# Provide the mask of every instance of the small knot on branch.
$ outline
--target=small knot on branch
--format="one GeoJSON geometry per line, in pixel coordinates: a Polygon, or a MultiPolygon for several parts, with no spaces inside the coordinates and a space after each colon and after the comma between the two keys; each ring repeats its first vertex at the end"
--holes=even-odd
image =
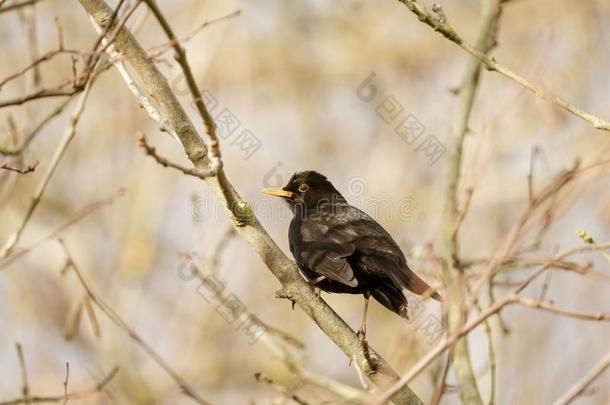
{"type": "Polygon", "coordinates": [[[291,293],[289,293],[286,289],[282,288],[282,289],[276,291],[275,293],[275,297],[279,299],[287,299],[291,302],[292,307],[293,311],[294,309],[296,302],[291,293]]]}
{"type": "MultiPolygon", "coordinates": [[[[230,208],[230,210],[233,214],[236,225],[242,227],[246,225],[251,221],[253,214],[252,208],[246,200],[239,198],[234,202],[230,208]]],[[[219,158],[216,162],[220,162],[219,158]]]]}

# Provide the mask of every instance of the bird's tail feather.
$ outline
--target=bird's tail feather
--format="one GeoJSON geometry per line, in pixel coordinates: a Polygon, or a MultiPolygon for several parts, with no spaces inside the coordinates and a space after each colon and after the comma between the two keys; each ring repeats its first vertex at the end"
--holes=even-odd
{"type": "Polygon", "coordinates": [[[385,273],[399,289],[405,288],[418,295],[421,295],[432,298],[438,301],[442,301],[442,297],[431,287],[414,272],[405,263],[397,268],[396,263],[385,257],[376,257],[372,258],[368,258],[370,263],[374,268],[379,269],[385,273]]]}
{"type": "Polygon", "coordinates": [[[400,289],[396,287],[390,282],[385,282],[379,285],[374,289],[370,291],[372,296],[379,302],[387,308],[402,317],[408,320],[407,299],[400,289]]]}

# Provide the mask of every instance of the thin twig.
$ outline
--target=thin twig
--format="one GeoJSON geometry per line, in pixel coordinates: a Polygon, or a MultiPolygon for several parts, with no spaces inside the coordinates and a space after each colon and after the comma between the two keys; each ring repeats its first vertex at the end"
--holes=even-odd
{"type": "Polygon", "coordinates": [[[93,303],[122,331],[132,340],[158,365],[169,375],[185,394],[199,404],[208,404],[168,363],[147,343],[104,301],[96,294],[85,280],[83,275],[73,259],[64,242],[60,239],[58,239],[66,256],[66,260],[69,261],[70,266],[74,271],[81,285],[93,303]]]}
{"type": "Polygon", "coordinates": [[[139,132],[135,135],[137,136],[138,144],[144,151],[148,155],[154,158],[156,162],[165,167],[169,167],[180,171],[186,175],[193,176],[204,180],[209,177],[217,174],[221,166],[221,160],[217,159],[213,161],[211,166],[206,170],[200,170],[193,168],[188,168],[172,162],[165,158],[158,155],[155,148],[147,143],[145,135],[143,132],[139,132]]]}
{"type": "Polygon", "coordinates": [[[216,132],[216,126],[213,119],[206,106],[191,69],[184,49],[155,1],[151,0],[143,0],[148,6],[159,23],[162,28],[175,52],[175,56],[178,63],[181,67],[186,79],[188,88],[192,95],[196,106],[201,117],[204,123],[209,140],[208,144],[209,150],[209,155],[210,159],[216,158],[220,158],[220,150],[218,146],[218,138],[216,132]]]}
{"type": "Polygon", "coordinates": [[[176,60],[180,66],[187,82],[187,85],[200,115],[204,123],[207,140],[207,152],[206,159],[202,159],[204,163],[209,165],[209,168],[217,178],[220,186],[220,190],[228,204],[229,208],[235,217],[240,217],[239,202],[230,186],[223,169],[221,158],[221,152],[216,131],[216,126],[213,119],[206,106],[191,69],[185,51],[174,32],[155,1],[151,0],[144,0],[159,23],[169,40],[174,50],[176,60]]]}
{"type": "Polygon", "coordinates": [[[66,376],[63,384],[64,386],[64,398],[63,405],[66,405],[68,402],[69,397],[68,396],[68,387],[69,377],[70,373],[69,362],[66,362],[66,376]]]}
{"type": "Polygon", "coordinates": [[[28,222],[41,200],[42,196],[62,158],[65,152],[70,144],[76,133],[76,128],[81,116],[84,112],[85,104],[92,86],[94,75],[87,83],[83,92],[80,97],[76,107],[70,119],[70,123],[64,134],[64,135],[52,158],[48,169],[37,189],[16,232],[8,239],[0,251],[0,258],[4,258],[8,256],[14,247],[19,241],[20,237],[28,222]]]}
{"type": "Polygon", "coordinates": [[[511,299],[511,303],[516,303],[531,308],[546,311],[560,315],[582,320],[603,321],[610,321],[610,313],[602,312],[584,312],[568,309],[558,307],[541,301],[519,296],[518,296],[511,299]]]}
{"type": "Polygon", "coordinates": [[[437,386],[430,402],[430,405],[438,405],[440,402],[446,390],[447,384],[446,382],[451,362],[451,356],[450,353],[447,357],[438,381],[437,386]]]}
{"type": "MultiPolygon", "coordinates": [[[[9,5],[5,7],[0,8],[0,14],[8,12],[17,10],[27,6],[30,6],[35,4],[43,0],[26,0],[21,2],[9,5]]],[[[3,0],[0,4],[0,7],[4,2],[3,0]]]]}
{"type": "Polygon", "coordinates": [[[13,252],[11,255],[4,259],[0,259],[0,271],[5,270],[8,266],[26,255],[33,250],[45,243],[60,236],[65,231],[77,223],[90,215],[107,206],[111,205],[120,198],[125,195],[125,190],[122,188],[113,193],[109,196],[93,202],[78,210],[69,217],[68,220],[60,225],[47,235],[41,238],[29,246],[13,252]]]}
{"type": "Polygon", "coordinates": [[[294,392],[296,390],[293,388],[287,388],[282,385],[275,382],[269,377],[260,372],[258,372],[254,375],[257,382],[266,384],[271,386],[284,396],[286,398],[291,400],[295,402],[299,405],[309,405],[309,403],[294,392]]]}
{"type": "MultiPolygon", "coordinates": [[[[542,274],[552,266],[548,263],[540,267],[510,293],[501,298],[485,309],[480,312],[479,316],[470,321],[459,330],[451,335],[443,338],[438,344],[419,360],[417,364],[406,374],[389,390],[385,392],[375,401],[375,405],[379,405],[387,403],[395,392],[403,385],[408,383],[419,374],[438,356],[451,347],[462,337],[468,334],[491,316],[495,315],[507,306],[513,304],[519,304],[534,308],[548,311],[559,315],[571,317],[583,320],[602,321],[606,321],[610,320],[610,313],[587,313],[564,309],[555,307],[548,304],[542,303],[519,296],[520,293],[542,274]]],[[[583,251],[583,247],[579,247],[568,251],[558,256],[557,259],[561,259],[583,251]]]]}
{"type": "Polygon", "coordinates": [[[24,141],[19,147],[15,148],[4,148],[0,147],[0,154],[7,155],[17,155],[22,153],[24,149],[28,146],[41,131],[51,120],[57,116],[62,113],[65,108],[70,102],[73,99],[69,98],[60,103],[44,118],[24,137],[24,141]]]}
{"type": "Polygon", "coordinates": [[[171,40],[167,42],[147,49],[150,58],[155,59],[159,58],[166,50],[174,46],[175,43],[183,44],[189,41],[205,28],[212,26],[218,23],[224,22],[241,15],[241,10],[235,10],[235,11],[219,17],[205,21],[182,37],[176,40],[171,40]]]}
{"type": "Polygon", "coordinates": [[[35,162],[29,165],[24,169],[20,169],[9,166],[10,165],[6,163],[1,166],[0,165],[0,169],[3,169],[15,172],[22,174],[26,174],[34,171],[40,162],[36,160],[35,162]]]}
{"type": "Polygon", "coordinates": [[[557,96],[543,87],[534,83],[523,77],[497,62],[495,58],[489,56],[461,38],[449,23],[443,13],[439,13],[440,8],[435,8],[432,13],[415,0],[398,0],[409,8],[418,18],[422,22],[426,24],[479,60],[486,69],[490,71],[495,71],[522,86],[526,89],[542,99],[548,100],[576,116],[590,123],[597,129],[606,131],[610,131],[610,123],[592,114],[586,112],[569,103],[562,98],[557,96]]]}
{"type": "MultiPolygon", "coordinates": [[[[488,353],[488,365],[490,372],[490,394],[488,404],[493,405],[497,402],[495,401],[496,393],[496,359],[494,346],[493,339],[493,335],[489,318],[483,322],[483,329],[486,336],[487,341],[488,345],[487,349],[488,353]]],[[[476,300],[475,307],[480,313],[482,310],[479,301],[476,300]]]]}
{"type": "Polygon", "coordinates": [[[18,357],[21,372],[22,386],[22,393],[24,400],[25,398],[26,403],[30,401],[30,394],[28,382],[26,365],[21,344],[16,342],[16,349],[18,357]]]}
{"type": "Polygon", "coordinates": [[[57,403],[61,402],[65,403],[66,399],[77,399],[81,400],[93,395],[103,392],[105,388],[117,374],[119,370],[119,367],[114,367],[101,381],[91,388],[71,393],[64,393],[60,395],[52,396],[31,396],[28,398],[23,397],[7,401],[0,402],[0,405],[13,405],[33,403],[57,403]]]}
{"type": "Polygon", "coordinates": [[[589,371],[572,387],[563,395],[552,404],[555,405],[566,405],[570,403],[580,395],[582,394],[584,390],[598,378],[610,365],[610,352],[608,352],[604,358],[595,366],[589,371]]]}
{"type": "Polygon", "coordinates": [[[211,263],[210,264],[211,268],[217,271],[222,256],[229,244],[232,239],[236,236],[236,232],[233,227],[229,227],[225,232],[216,246],[214,253],[211,259],[211,263]]]}

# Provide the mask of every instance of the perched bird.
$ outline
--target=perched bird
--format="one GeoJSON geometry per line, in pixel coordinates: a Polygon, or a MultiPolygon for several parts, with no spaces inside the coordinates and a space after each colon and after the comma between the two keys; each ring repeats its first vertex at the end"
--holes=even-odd
{"type": "Polygon", "coordinates": [[[294,216],[289,226],[289,246],[302,276],[310,283],[321,290],[333,293],[363,294],[365,298],[364,315],[358,334],[363,341],[366,333],[366,320],[369,297],[372,296],[385,307],[402,317],[408,318],[406,295],[401,291],[405,288],[417,294],[426,294],[440,301],[440,296],[410,269],[402,252],[396,243],[384,228],[366,213],[351,205],[347,201],[325,176],[315,171],[304,171],[293,175],[286,186],[281,189],[262,189],[264,193],[281,197],[287,202],[294,216]]]}

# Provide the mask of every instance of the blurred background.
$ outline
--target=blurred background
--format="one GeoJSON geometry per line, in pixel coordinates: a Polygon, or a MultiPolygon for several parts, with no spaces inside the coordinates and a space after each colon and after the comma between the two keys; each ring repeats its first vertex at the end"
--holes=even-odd
{"type": "MultiPolygon", "coordinates": [[[[37,395],[62,395],[66,361],[70,364],[69,389],[93,388],[115,366],[121,369],[102,393],[73,403],[187,404],[192,402],[132,340],[95,308],[101,336],[97,337],[86,313],[75,326],[84,292],[73,272],[61,274],[66,258],[54,232],[59,228],[71,256],[94,290],[203,396],[213,403],[292,403],[270,385],[258,383],[253,374],[261,372],[283,386],[299,381],[268,349],[224,317],[217,304],[199,294],[199,281],[181,276],[181,252],[192,253],[245,308],[270,326],[286,332],[304,343],[305,364],[311,371],[359,388],[358,374],[345,356],[301,310],[273,297],[280,284],[240,237],[231,233],[231,224],[202,182],[158,165],[137,146],[135,131],[144,131],[162,156],[189,165],[180,146],[152,123],[113,67],[96,80],[76,134],[14,251],[28,250],[27,254],[0,265],[0,402],[20,396],[21,381],[15,342],[22,344],[31,392],[37,395]],[[88,205],[112,197],[116,198],[66,227],[88,205]]],[[[259,193],[260,188],[284,185],[295,171],[314,169],[326,174],[347,199],[377,219],[397,239],[413,268],[433,285],[440,286],[439,268],[429,253],[438,250],[439,224],[451,121],[467,54],[421,23],[399,1],[231,1],[159,0],[159,5],[179,37],[186,36],[207,20],[242,11],[195,33],[184,45],[196,77],[222,132],[220,141],[226,173],[280,247],[289,255],[287,236],[290,214],[282,202],[259,193]],[[411,132],[396,130],[403,123],[411,132]]],[[[585,164],[609,159],[610,135],[534,96],[498,74],[484,72],[466,138],[462,187],[473,187],[475,192],[461,231],[463,257],[472,260],[489,259],[528,204],[527,180],[533,147],[541,151],[533,166],[534,186],[540,188],[579,159],[585,164]]],[[[515,0],[505,4],[494,54],[500,62],[594,114],[610,119],[610,2],[602,0],[515,0]]],[[[609,349],[610,324],[581,321],[511,306],[502,315],[510,331],[504,334],[496,318],[491,323],[496,348],[498,404],[549,403],[577,381],[609,349]]],[[[40,55],[57,48],[56,18],[62,26],[66,49],[89,50],[97,37],[84,11],[76,1],[41,0],[33,7],[0,14],[0,80],[30,64],[32,51],[40,55]],[[33,34],[27,20],[35,21],[33,34]]],[[[610,181],[607,165],[571,187],[534,253],[541,258],[583,244],[575,233],[583,228],[599,242],[610,240],[610,181]]],[[[0,245],[16,231],[61,139],[75,104],[74,100],[51,121],[19,157],[2,155],[0,163],[23,164],[40,161],[33,174],[0,171],[0,245]]],[[[422,316],[407,322],[374,303],[370,306],[367,340],[400,373],[404,373],[437,342],[421,328],[425,319],[441,319],[440,305],[427,302],[422,316]]],[[[555,271],[546,296],[565,307],[606,313],[610,308],[610,264],[599,252],[577,258],[580,263],[590,262],[605,278],[555,271]]],[[[12,134],[28,132],[64,99],[52,98],[0,109],[0,145],[20,144],[12,134]]],[[[439,0],[450,22],[463,37],[474,42],[480,15],[479,1],[439,0]]],[[[156,58],[199,130],[202,126],[171,51],[156,58]]],[[[157,23],[141,5],[129,23],[146,49],[167,42],[157,23]]],[[[478,329],[469,339],[474,367],[484,399],[490,394],[486,336],[478,329]]],[[[354,329],[360,324],[362,296],[322,295],[354,329]]],[[[61,55],[40,66],[41,86],[50,86],[72,77],[70,57],[61,55]]],[[[432,397],[443,361],[436,362],[410,385],[426,403],[432,397]]],[[[576,403],[610,404],[610,373],[604,374],[576,403]]],[[[32,92],[32,76],[27,74],[0,87],[0,101],[32,92]]],[[[309,403],[338,403],[338,398],[314,387],[298,391],[309,403]]],[[[455,390],[449,389],[440,403],[460,403],[455,390]]],[[[527,270],[514,268],[503,280],[522,279],[527,270]]]]}

